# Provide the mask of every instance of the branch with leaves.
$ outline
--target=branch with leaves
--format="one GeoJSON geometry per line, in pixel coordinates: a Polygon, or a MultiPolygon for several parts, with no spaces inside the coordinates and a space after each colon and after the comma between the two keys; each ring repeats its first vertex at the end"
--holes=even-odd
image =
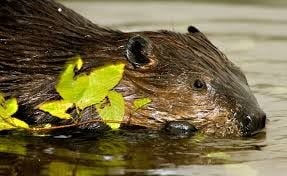
{"type": "MultiPolygon", "coordinates": [[[[95,69],[88,74],[84,73],[75,76],[75,70],[79,70],[83,67],[83,62],[80,56],[76,56],[69,61],[63,71],[55,88],[61,97],[61,100],[51,101],[45,102],[39,105],[37,108],[50,114],[55,117],[62,119],[72,119],[71,115],[67,113],[68,109],[75,107],[79,116],[81,111],[88,107],[93,106],[95,107],[101,119],[95,120],[98,121],[104,121],[113,129],[119,128],[125,114],[125,103],[122,94],[113,90],[119,83],[123,76],[125,64],[121,63],[110,64],[95,69]]],[[[17,112],[18,108],[17,100],[14,98],[5,101],[4,96],[0,95],[0,130],[14,129],[16,128],[29,129],[29,126],[24,122],[18,119],[11,117],[13,114],[17,112]]],[[[134,108],[136,111],[152,101],[148,98],[143,98],[134,100],[134,108]]],[[[49,130],[79,125],[75,123],[70,125],[58,126],[53,127],[49,126],[44,128],[31,128],[32,131],[49,130]]],[[[94,119],[91,121],[95,123],[94,119]]]]}
{"type": "MultiPolygon", "coordinates": [[[[89,75],[85,74],[86,73],[75,76],[74,69],[80,70],[82,68],[83,62],[81,58],[78,56],[71,60],[71,62],[67,64],[66,68],[61,75],[58,83],[56,86],[56,90],[62,98],[62,100],[46,102],[40,105],[38,108],[43,111],[50,113],[52,115],[61,119],[72,119],[71,115],[66,113],[67,110],[72,107],[76,107],[78,112],[90,106],[95,105],[96,108],[103,121],[108,120],[115,120],[122,121],[124,114],[124,100],[123,96],[119,93],[112,90],[120,81],[123,75],[125,65],[121,63],[113,64],[108,65],[94,69],[89,75]],[[109,103],[106,102],[107,98],[109,103]],[[114,119],[107,119],[112,118],[114,119]]],[[[113,128],[118,128],[120,124],[108,124],[113,128]]]]}

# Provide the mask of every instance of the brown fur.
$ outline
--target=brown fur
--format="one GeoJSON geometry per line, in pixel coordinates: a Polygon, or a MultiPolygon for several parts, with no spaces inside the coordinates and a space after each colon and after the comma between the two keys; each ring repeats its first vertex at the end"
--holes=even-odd
{"type": "MultiPolygon", "coordinates": [[[[167,31],[125,33],[100,27],[60,4],[50,0],[0,0],[0,91],[9,96],[17,97],[20,105],[20,112],[16,115],[31,124],[56,123],[70,123],[53,117],[34,108],[41,103],[53,99],[58,99],[59,97],[54,88],[58,77],[68,59],[78,54],[82,55],[84,62],[84,72],[104,64],[121,61],[126,64],[125,77],[115,89],[124,94],[127,104],[125,120],[127,122],[126,126],[138,125],[143,127],[159,129],[168,121],[184,120],[188,121],[205,133],[223,135],[249,135],[265,126],[265,116],[259,107],[257,102],[250,90],[245,77],[243,73],[199,31],[195,30],[190,33],[183,34],[167,31]],[[148,59],[148,64],[136,66],[130,62],[129,57],[126,53],[130,51],[129,45],[135,35],[147,43],[142,46],[148,49],[134,53],[148,59]],[[147,96],[154,101],[142,110],[134,113],[131,109],[133,99],[147,96]],[[202,91],[194,90],[193,85],[197,79],[204,81],[206,87],[202,91]],[[245,123],[247,117],[252,120],[245,123]],[[62,11],[58,11],[59,7],[62,11]]],[[[98,118],[96,112],[90,107],[83,114],[82,121],[94,118],[98,118]]]]}

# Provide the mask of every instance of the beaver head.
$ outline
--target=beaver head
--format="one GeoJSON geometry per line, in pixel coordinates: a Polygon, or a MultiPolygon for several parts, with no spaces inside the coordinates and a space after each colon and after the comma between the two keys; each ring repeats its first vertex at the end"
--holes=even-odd
{"type": "MultiPolygon", "coordinates": [[[[53,118],[48,114],[35,109],[40,104],[49,100],[59,98],[55,88],[58,77],[68,59],[75,55],[79,54],[83,57],[84,63],[83,71],[112,62],[124,62],[126,66],[123,79],[115,89],[123,94],[127,103],[124,121],[127,122],[126,127],[137,126],[160,129],[173,122],[169,127],[193,127],[207,134],[248,136],[265,127],[266,116],[260,108],[248,85],[246,78],[240,69],[236,66],[221,52],[198,30],[194,27],[189,27],[189,33],[182,34],[168,31],[148,32],[137,32],[125,33],[100,27],[60,4],[50,0],[2,0],[0,4],[0,66],[1,70],[0,85],[0,91],[9,96],[17,97],[19,101],[19,117],[30,123],[51,123],[53,118]],[[132,107],[132,103],[136,98],[150,98],[152,102],[135,112],[132,107]]],[[[98,116],[88,111],[85,116],[89,119],[98,116]]]]}
{"type": "Polygon", "coordinates": [[[195,126],[195,128],[209,134],[224,135],[236,134],[244,136],[253,134],[257,131],[265,127],[265,123],[266,119],[265,114],[260,108],[255,98],[250,89],[245,76],[241,70],[236,66],[221,52],[199,31],[193,27],[189,27],[189,33],[183,34],[166,31],[137,33],[129,39],[126,49],[126,57],[128,61],[125,73],[125,78],[119,86],[119,90],[125,90],[126,99],[129,100],[140,97],[148,97],[153,100],[147,107],[136,112],[125,118],[132,125],[137,125],[156,128],[162,128],[165,123],[172,121],[186,121],[195,126]]]}

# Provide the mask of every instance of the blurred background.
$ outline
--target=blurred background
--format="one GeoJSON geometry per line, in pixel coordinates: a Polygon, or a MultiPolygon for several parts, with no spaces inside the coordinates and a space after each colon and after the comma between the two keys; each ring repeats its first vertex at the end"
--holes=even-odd
{"type": "Polygon", "coordinates": [[[207,35],[209,39],[225,53],[231,61],[240,66],[245,73],[251,87],[263,109],[267,113],[268,119],[266,133],[244,139],[216,139],[199,135],[189,138],[176,139],[151,133],[124,133],[108,134],[95,139],[61,139],[64,137],[57,137],[52,139],[24,137],[0,137],[0,150],[1,154],[0,171],[4,175],[120,175],[209,175],[214,176],[218,175],[239,176],[285,176],[287,171],[287,0],[165,0],[141,0],[135,1],[105,0],[101,1],[91,0],[67,0],[60,1],[97,24],[125,31],[158,30],[162,29],[180,32],[187,32],[188,25],[193,25],[207,35]]]}
{"type": "MultiPolygon", "coordinates": [[[[271,0],[155,0],[157,1],[168,2],[166,1],[179,2],[203,2],[220,3],[229,3],[242,4],[246,4],[250,5],[253,4],[270,5],[286,5],[287,3],[285,0],[275,0],[277,1],[271,0]]],[[[82,0],[85,1],[94,1],[111,2],[116,2],[121,1],[121,2],[125,1],[134,2],[142,2],[155,1],[153,0],[82,0]]],[[[80,1],[78,0],[59,0],[61,1],[65,1],[69,2],[74,1],[80,1]]]]}

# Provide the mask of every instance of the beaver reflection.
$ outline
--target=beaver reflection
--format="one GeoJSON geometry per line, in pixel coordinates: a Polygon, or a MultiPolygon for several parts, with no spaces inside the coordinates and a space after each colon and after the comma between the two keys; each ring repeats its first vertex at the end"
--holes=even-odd
{"type": "MultiPolygon", "coordinates": [[[[174,122],[179,123],[183,121],[184,125],[172,125],[176,131],[184,131],[188,126],[192,129],[196,129],[207,134],[222,136],[232,135],[237,136],[250,136],[265,127],[266,116],[259,106],[249,87],[244,74],[196,28],[191,25],[188,29],[189,33],[179,33],[168,31],[149,31],[125,33],[120,31],[100,27],[60,4],[50,0],[1,0],[0,5],[0,91],[6,95],[16,97],[19,101],[20,111],[16,116],[33,125],[50,123],[55,125],[68,124],[72,122],[61,120],[34,108],[46,101],[59,98],[54,88],[58,77],[68,59],[78,54],[82,55],[84,62],[84,71],[88,72],[92,69],[108,63],[123,62],[126,66],[124,78],[115,89],[125,95],[126,105],[126,112],[123,127],[127,128],[140,127],[159,130],[165,127],[167,123],[174,122]],[[132,114],[132,104],[134,98],[147,97],[153,101],[145,108],[132,114]]],[[[84,111],[81,117],[77,117],[81,122],[95,118],[99,118],[95,110],[91,107],[84,111]]],[[[95,132],[105,129],[103,122],[81,126],[80,129],[95,132]]],[[[68,113],[73,114],[74,110],[68,113]]]]}
{"type": "Polygon", "coordinates": [[[261,159],[267,156],[263,154],[258,154],[254,155],[254,152],[260,150],[265,146],[261,143],[265,138],[265,134],[258,135],[250,140],[230,139],[216,139],[213,137],[205,137],[197,134],[191,138],[178,138],[143,130],[135,133],[131,133],[127,131],[103,135],[99,137],[86,138],[82,135],[78,138],[59,139],[52,137],[30,137],[8,136],[10,138],[0,137],[0,152],[1,156],[0,167],[0,173],[3,175],[110,175],[121,175],[125,172],[145,172],[150,169],[161,169],[175,165],[180,166],[222,164],[233,164],[248,160],[252,161],[261,159]],[[225,153],[226,157],[207,157],[214,153],[225,153]]]}

